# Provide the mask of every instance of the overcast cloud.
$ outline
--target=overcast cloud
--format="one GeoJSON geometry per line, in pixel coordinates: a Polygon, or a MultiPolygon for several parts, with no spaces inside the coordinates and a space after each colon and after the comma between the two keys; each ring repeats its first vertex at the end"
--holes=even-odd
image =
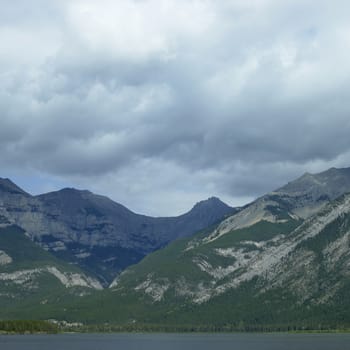
{"type": "Polygon", "coordinates": [[[240,205],[295,178],[306,171],[317,172],[333,166],[350,166],[350,2],[343,0],[326,1],[302,0],[99,0],[0,0],[0,164],[2,177],[10,177],[27,190],[35,194],[71,185],[104,194],[138,212],[154,215],[174,215],[188,210],[196,201],[215,195],[232,205],[240,205]]]}

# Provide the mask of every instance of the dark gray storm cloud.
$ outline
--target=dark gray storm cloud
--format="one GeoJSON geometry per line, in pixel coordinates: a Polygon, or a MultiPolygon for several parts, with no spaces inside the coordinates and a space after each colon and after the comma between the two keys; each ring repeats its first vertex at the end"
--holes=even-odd
{"type": "Polygon", "coordinates": [[[109,0],[11,1],[3,0],[0,16],[0,165],[4,172],[18,179],[35,192],[53,189],[64,184],[87,188],[108,195],[138,211],[154,214],[174,214],[189,208],[196,201],[215,194],[233,204],[240,204],[281,185],[306,171],[320,171],[331,166],[349,166],[350,98],[350,27],[347,16],[350,6],[347,1],[297,1],[257,0],[253,1],[175,0],[109,0]]]}

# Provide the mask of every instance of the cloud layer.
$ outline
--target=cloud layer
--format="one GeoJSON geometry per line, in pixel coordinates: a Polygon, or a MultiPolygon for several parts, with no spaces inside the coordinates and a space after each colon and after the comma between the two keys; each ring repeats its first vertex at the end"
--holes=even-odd
{"type": "Polygon", "coordinates": [[[350,69],[350,26],[347,16],[350,6],[347,1],[263,0],[242,1],[188,0],[91,0],[29,1],[3,0],[0,18],[0,165],[4,172],[2,176],[10,175],[35,193],[65,185],[88,188],[107,195],[137,211],[157,215],[176,214],[188,209],[193,202],[216,194],[232,204],[240,204],[281,185],[306,171],[319,171],[332,166],[350,166],[350,101],[349,97],[350,69]]]}

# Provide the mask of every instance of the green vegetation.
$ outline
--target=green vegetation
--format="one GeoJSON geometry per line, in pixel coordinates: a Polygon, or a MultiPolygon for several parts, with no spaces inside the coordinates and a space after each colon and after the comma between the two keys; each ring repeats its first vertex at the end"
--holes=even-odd
{"type": "Polygon", "coordinates": [[[284,222],[280,223],[274,223],[263,220],[251,226],[245,228],[239,229],[234,230],[220,237],[216,240],[211,243],[211,247],[220,248],[226,248],[234,245],[243,241],[253,241],[260,242],[265,241],[271,239],[280,234],[287,234],[291,232],[296,228],[301,225],[302,221],[300,220],[295,220],[290,218],[284,222]]]}
{"type": "MultiPolygon", "coordinates": [[[[138,264],[129,268],[119,279],[117,287],[112,290],[106,290],[81,299],[76,303],[65,306],[69,313],[69,321],[79,320],[87,324],[114,324],[122,329],[151,325],[157,329],[182,327],[182,329],[214,329],[239,330],[251,328],[258,329],[262,324],[269,325],[270,329],[277,329],[274,321],[278,320],[278,327],[296,329],[298,323],[290,323],[279,318],[270,318],[263,315],[270,314],[272,308],[286,309],[286,314],[291,311],[288,308],[296,301],[289,295],[281,299],[281,290],[272,295],[265,293],[256,298],[257,284],[262,282],[256,280],[242,284],[240,288],[234,289],[201,305],[194,305],[192,300],[174,294],[173,288],[166,291],[162,300],[157,302],[153,301],[151,297],[134,289],[146,280],[149,275],[154,280],[175,285],[181,277],[190,285],[211,284],[211,276],[199,269],[193,259],[204,257],[214,267],[225,267],[235,262],[235,258],[221,256],[214,251],[218,248],[242,247],[248,252],[253,249],[260,250],[255,246],[248,246],[244,241],[261,241],[270,239],[279,234],[287,234],[300,224],[300,221],[291,220],[283,223],[273,223],[262,221],[250,227],[230,232],[209,243],[201,240],[207,236],[208,231],[202,232],[190,239],[179,240],[160,250],[147,256],[138,264]],[[258,312],[260,316],[256,319],[258,312]]],[[[213,231],[212,227],[209,232],[213,231]]]]}
{"type": "Polygon", "coordinates": [[[294,295],[282,289],[275,289],[259,295],[256,294],[256,285],[258,281],[254,280],[209,301],[200,305],[194,305],[189,302],[172,299],[157,303],[153,303],[148,299],[130,291],[126,293],[106,291],[102,294],[97,294],[92,297],[83,299],[67,308],[71,322],[78,319],[86,325],[76,330],[85,332],[98,331],[106,332],[131,331],[162,331],[169,332],[206,331],[210,332],[219,331],[278,331],[345,330],[350,329],[350,305],[346,294],[350,284],[345,285],[337,296],[329,304],[307,305],[298,303],[294,295]]]}
{"type": "Polygon", "coordinates": [[[81,287],[67,288],[53,275],[47,271],[35,272],[48,266],[57,268],[59,271],[67,273],[82,273],[79,268],[61,261],[34,243],[25,235],[23,230],[16,226],[0,227],[0,249],[10,256],[12,260],[9,264],[0,265],[0,274],[15,274],[21,271],[31,270],[33,271],[28,278],[24,278],[19,282],[12,281],[11,279],[0,279],[0,292],[1,298],[0,319],[4,320],[19,319],[50,319],[59,313],[63,317],[65,316],[64,307],[62,309],[63,304],[79,299],[80,294],[85,295],[95,291],[81,287]]]}
{"type": "Polygon", "coordinates": [[[9,334],[10,333],[22,334],[29,333],[33,334],[34,333],[58,333],[59,329],[58,329],[57,325],[51,323],[46,321],[30,320],[8,320],[6,321],[0,321],[0,334],[3,333],[9,334]]]}
{"type": "Polygon", "coordinates": [[[46,251],[36,244],[31,241],[20,227],[14,225],[9,227],[0,228],[0,249],[6,252],[14,261],[10,264],[0,266],[0,272],[10,272],[22,269],[31,269],[45,266],[46,265],[54,266],[63,268],[66,271],[81,271],[76,267],[66,263],[56,258],[50,253],[46,251]]]}
{"type": "MultiPolygon", "coordinates": [[[[206,292],[212,286],[221,287],[249,269],[249,265],[240,265],[228,274],[218,278],[215,274],[242,260],[250,261],[267,247],[278,248],[279,241],[269,241],[279,235],[285,235],[281,243],[299,239],[304,229],[312,227],[311,221],[302,226],[302,222],[290,218],[283,222],[275,223],[261,221],[249,227],[231,231],[210,241],[204,239],[214,228],[201,232],[194,237],[177,241],[160,250],[149,255],[136,265],[129,267],[120,277],[115,287],[98,292],[81,290],[81,295],[66,288],[51,275],[42,275],[37,283],[41,288],[24,290],[22,285],[10,284],[0,281],[1,304],[0,319],[32,318],[40,320],[52,319],[83,323],[74,327],[64,326],[60,329],[69,331],[92,332],[158,331],[169,332],[292,331],[315,331],[350,330],[350,300],[348,293],[350,286],[350,277],[346,272],[348,268],[348,256],[346,252],[333,263],[328,263],[329,255],[325,255],[325,249],[350,231],[350,214],[344,214],[335,219],[313,237],[301,242],[282,258],[275,275],[253,275],[237,284],[199,304],[194,303],[191,293],[200,287],[206,292]],[[160,290],[164,293],[162,298],[152,298],[152,288],[156,293],[160,290]],[[302,262],[294,269],[298,256],[302,262]],[[13,295],[19,295],[15,304],[13,295]],[[222,249],[229,251],[225,256],[222,249]],[[181,288],[188,292],[181,294],[181,288]]],[[[0,249],[6,251],[13,259],[13,263],[0,267],[0,272],[9,272],[25,266],[39,266],[43,264],[65,267],[59,260],[35,245],[16,227],[0,230],[0,249]],[[18,246],[25,247],[25,252],[19,251],[18,246]]],[[[326,208],[320,215],[331,209],[326,208]]],[[[72,271],[76,268],[69,266],[72,271]]]]}

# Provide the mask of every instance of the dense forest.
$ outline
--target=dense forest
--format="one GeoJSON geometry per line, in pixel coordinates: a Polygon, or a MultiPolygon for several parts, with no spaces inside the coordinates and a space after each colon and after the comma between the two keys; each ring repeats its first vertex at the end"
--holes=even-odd
{"type": "Polygon", "coordinates": [[[33,320],[7,320],[3,321],[0,321],[0,333],[15,333],[20,334],[31,333],[29,334],[38,333],[57,333],[59,329],[57,325],[54,324],[47,321],[33,320]]]}

